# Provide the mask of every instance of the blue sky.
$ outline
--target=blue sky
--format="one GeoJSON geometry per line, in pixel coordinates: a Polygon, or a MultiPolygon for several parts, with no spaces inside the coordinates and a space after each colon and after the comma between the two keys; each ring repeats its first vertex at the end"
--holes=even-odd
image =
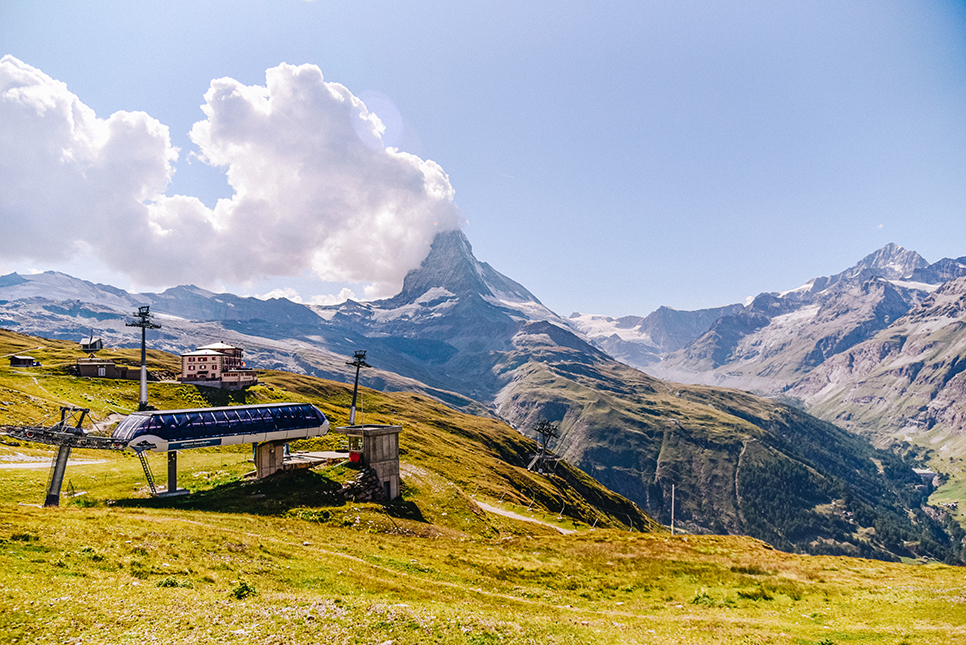
{"type": "MultiPolygon", "coordinates": [[[[119,150],[100,148],[81,178],[30,164],[23,150],[58,145],[43,119],[0,136],[9,196],[0,200],[3,229],[25,231],[0,244],[0,270],[55,269],[128,288],[153,289],[184,282],[256,295],[287,288],[306,301],[349,289],[359,297],[385,294],[425,249],[435,227],[463,226],[478,258],[521,283],[558,313],[645,314],[662,304],[688,310],[737,302],[762,291],[792,289],[814,276],[838,272],[890,241],[918,251],[929,260],[966,255],[966,9],[961,2],[923,0],[858,2],[327,2],[56,2],[8,0],[0,5],[0,55],[10,54],[38,87],[57,87],[91,109],[91,133],[104,126],[116,134],[119,150]],[[213,79],[224,79],[223,92],[266,85],[266,71],[282,64],[318,66],[325,83],[338,83],[381,119],[381,143],[402,151],[390,160],[357,152],[355,141],[323,158],[295,130],[336,113],[334,104],[289,120],[276,119],[259,140],[231,110],[202,112],[213,79]],[[182,259],[173,241],[211,230],[220,239],[207,250],[182,259]],[[272,222],[258,238],[223,232],[261,217],[272,222]],[[290,203],[305,164],[312,164],[310,197],[290,203]],[[110,206],[134,195],[155,205],[119,215],[110,206]],[[86,220],[104,222],[100,233],[73,247],[64,239],[84,238],[86,220]],[[91,179],[95,170],[123,177],[124,195],[111,195],[115,181],[91,179]],[[440,189],[405,193],[418,175],[440,189]],[[374,203],[386,213],[376,226],[365,209],[374,203]],[[224,268],[227,255],[260,259],[224,268]],[[118,111],[147,113],[135,118],[107,120],[118,111]],[[209,124],[209,135],[189,134],[201,120],[209,124]],[[323,203],[334,190],[345,211],[323,203]],[[278,169],[275,187],[258,185],[278,169]],[[170,147],[164,144],[156,123],[167,127],[170,147]],[[198,154],[222,160],[216,168],[199,159],[198,154]],[[245,157],[243,141],[262,146],[245,157]],[[303,248],[286,258],[285,243],[303,248]]],[[[277,92],[314,87],[322,82],[308,71],[277,71],[277,92]]]]}

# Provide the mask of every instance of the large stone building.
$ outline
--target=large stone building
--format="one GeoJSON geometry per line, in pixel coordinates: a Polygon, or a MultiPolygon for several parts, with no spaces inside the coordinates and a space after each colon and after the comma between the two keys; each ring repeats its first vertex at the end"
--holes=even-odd
{"type": "Polygon", "coordinates": [[[243,349],[219,342],[197,348],[195,351],[181,354],[182,368],[179,380],[191,384],[229,389],[242,389],[258,383],[256,371],[246,367],[242,359],[243,349]]]}

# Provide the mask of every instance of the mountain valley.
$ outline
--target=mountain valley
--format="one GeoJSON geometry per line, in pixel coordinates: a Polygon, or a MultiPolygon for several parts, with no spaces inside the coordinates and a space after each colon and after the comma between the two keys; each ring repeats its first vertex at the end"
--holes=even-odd
{"type": "Polygon", "coordinates": [[[657,377],[680,382],[737,388],[796,405],[821,418],[872,438],[879,445],[911,440],[957,460],[966,446],[958,437],[966,433],[966,411],[962,405],[960,372],[965,317],[959,303],[966,274],[966,257],[929,263],[913,252],[890,244],[839,274],[814,279],[792,291],[760,294],[749,304],[696,312],[673,312],[679,320],[707,320],[709,313],[716,314],[703,331],[688,335],[687,342],[653,343],[655,336],[617,338],[600,320],[610,320],[611,327],[623,325],[622,319],[576,315],[571,319],[596,345],[609,347],[612,355],[657,377]],[[648,360],[637,360],[643,351],[648,360]]]}
{"type": "MultiPolygon", "coordinates": [[[[163,325],[150,346],[175,353],[218,339],[244,347],[250,365],[343,380],[350,378],[344,361],[357,349],[366,349],[375,368],[364,372],[366,385],[380,390],[421,392],[462,411],[505,419],[526,435],[540,419],[560,425],[560,436],[550,447],[558,454],[668,524],[674,496],[676,522],[690,531],[749,534],[788,550],[873,556],[888,559],[918,556],[958,559],[962,547],[952,524],[923,510],[918,478],[900,457],[784,404],[706,385],[682,385],[658,380],[610,357],[572,322],[548,310],[528,290],[473,257],[468,240],[456,231],[439,235],[421,267],[407,275],[402,291],[390,300],[310,307],[282,299],[268,301],[213,293],[189,286],[172,288],[160,294],[133,294],[55,274],[0,277],[0,317],[4,326],[25,333],[77,341],[93,332],[114,347],[132,346],[136,340],[124,324],[134,307],[149,303],[163,325]]],[[[753,305],[677,314],[668,310],[628,327],[677,349],[674,356],[691,356],[689,365],[710,365],[775,321],[791,328],[796,315],[817,330],[840,309],[850,324],[829,347],[845,350],[872,336],[879,326],[928,298],[929,288],[896,287],[885,277],[930,266],[911,256],[893,253],[870,259],[863,266],[788,294],[760,296],[753,305]]],[[[784,353],[761,351],[775,370],[786,369],[784,353]]],[[[814,345],[797,355],[799,365],[815,359],[814,345]]],[[[828,338],[815,330],[810,338],[828,338]]]]}

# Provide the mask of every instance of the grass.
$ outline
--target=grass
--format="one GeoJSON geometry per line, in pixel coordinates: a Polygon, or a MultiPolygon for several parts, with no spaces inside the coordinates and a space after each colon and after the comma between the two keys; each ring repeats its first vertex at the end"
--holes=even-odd
{"type": "MultiPolygon", "coordinates": [[[[963,570],[941,565],[914,566],[857,559],[789,555],[750,538],[715,536],[670,536],[632,505],[562,463],[547,477],[527,472],[523,465],[536,445],[498,421],[463,415],[421,395],[365,392],[367,423],[403,423],[403,498],[386,505],[344,502],[335,491],[356,473],[342,464],[252,482],[242,475],[251,468],[249,449],[185,451],[179,455],[179,483],[193,494],[169,499],[149,498],[139,462],[131,454],[76,450],[69,465],[60,508],[41,508],[52,449],[9,440],[0,441],[0,463],[43,463],[38,469],[0,469],[0,641],[14,643],[388,643],[499,644],[550,643],[761,643],[799,645],[873,643],[889,645],[963,642],[966,637],[966,595],[963,570]],[[485,513],[476,499],[578,531],[566,536],[547,526],[485,513]]],[[[55,412],[61,402],[86,402],[97,414],[136,407],[136,384],[75,378],[52,365],[20,374],[0,365],[0,423],[55,412]]],[[[264,384],[241,395],[204,391],[171,383],[152,384],[150,397],[160,408],[278,400],[315,402],[336,424],[344,423],[349,393],[345,385],[283,373],[265,373],[264,384]]],[[[49,355],[31,352],[46,364],[70,349],[49,341],[49,355]]],[[[333,436],[294,445],[295,449],[333,447],[333,436]]],[[[155,472],[164,477],[164,455],[150,455],[155,472]]]]}
{"type": "MultiPolygon", "coordinates": [[[[8,642],[65,642],[122,643],[151,639],[186,642],[329,643],[796,643],[950,643],[966,637],[966,607],[962,569],[936,565],[916,567],[855,559],[787,555],[749,538],[632,533],[618,530],[585,530],[564,537],[540,526],[494,517],[459,526],[445,521],[472,505],[448,480],[418,466],[407,467],[405,498],[394,505],[354,504],[272,506],[298,492],[309,494],[352,474],[341,467],[247,484],[232,475],[248,467],[243,453],[183,452],[191,477],[196,495],[163,501],[138,497],[87,506],[72,498],[57,510],[19,505],[12,500],[30,490],[43,491],[44,471],[0,470],[4,482],[0,516],[0,630],[8,642]],[[258,502],[242,513],[213,510],[230,495],[242,503],[258,502]]],[[[119,458],[105,463],[73,468],[99,501],[99,480],[111,494],[138,477],[135,460],[119,458]]]]}
{"type": "Polygon", "coordinates": [[[361,518],[345,527],[290,517],[144,508],[43,509],[2,504],[0,508],[0,629],[8,642],[68,642],[119,643],[143,641],[270,643],[735,643],[952,643],[966,638],[962,570],[939,565],[919,567],[845,558],[792,556],[746,538],[633,533],[615,530],[585,531],[570,536],[525,533],[488,539],[452,531],[412,536],[366,521],[365,508],[345,509],[361,518]]]}

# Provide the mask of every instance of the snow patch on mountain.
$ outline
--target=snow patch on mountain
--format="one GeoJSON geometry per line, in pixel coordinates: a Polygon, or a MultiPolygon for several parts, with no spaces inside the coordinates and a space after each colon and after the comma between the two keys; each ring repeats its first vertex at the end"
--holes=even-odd
{"type": "Polygon", "coordinates": [[[819,304],[804,306],[791,312],[772,318],[768,325],[746,336],[740,340],[734,352],[734,356],[738,363],[745,364],[753,363],[768,355],[789,345],[796,337],[804,326],[815,319],[821,308],[819,304]]]}
{"type": "Polygon", "coordinates": [[[510,316],[522,321],[552,321],[566,325],[563,319],[540,303],[534,301],[524,300],[511,296],[508,298],[502,298],[498,296],[490,296],[482,295],[483,300],[489,304],[513,312],[517,312],[520,316],[510,316]]]}
{"type": "Polygon", "coordinates": [[[456,295],[444,288],[440,287],[436,287],[429,290],[420,297],[415,300],[415,304],[420,304],[427,305],[434,301],[446,298],[451,298],[456,295]]]}
{"type": "Polygon", "coordinates": [[[800,309],[772,318],[770,325],[777,330],[790,330],[798,325],[804,324],[815,318],[821,307],[817,304],[803,306],[800,309]]]}
{"type": "Polygon", "coordinates": [[[190,322],[190,319],[172,314],[166,313],[153,313],[152,311],[153,316],[157,319],[164,321],[177,322],[190,322]]]}
{"type": "Polygon", "coordinates": [[[920,282],[900,280],[887,280],[892,284],[897,287],[904,289],[915,290],[931,293],[938,289],[940,285],[938,284],[931,284],[920,282]]]}
{"type": "Polygon", "coordinates": [[[791,294],[804,294],[810,292],[814,287],[816,280],[812,279],[797,288],[778,293],[778,297],[785,297],[791,294]]]}
{"type": "Polygon", "coordinates": [[[537,300],[530,295],[529,292],[522,293],[515,291],[508,291],[500,288],[491,281],[487,280],[483,282],[495,300],[496,299],[503,302],[524,303],[522,304],[531,303],[541,304],[537,300]]]}
{"type": "Polygon", "coordinates": [[[458,299],[451,298],[428,307],[427,303],[438,301],[437,298],[424,298],[416,302],[398,307],[387,309],[374,307],[372,313],[373,320],[378,323],[382,323],[402,319],[429,318],[441,316],[445,310],[450,309],[458,303],[458,299]]]}
{"type": "Polygon", "coordinates": [[[23,275],[14,273],[3,277],[0,283],[0,297],[5,300],[23,300],[31,298],[44,298],[50,300],[75,301],[112,307],[128,308],[150,303],[149,297],[137,294],[132,294],[110,286],[91,283],[59,272],[49,271],[44,273],[23,275]]]}
{"type": "Polygon", "coordinates": [[[574,313],[568,320],[572,327],[591,338],[607,338],[616,337],[623,341],[647,344],[652,344],[652,340],[649,334],[643,331],[639,326],[631,327],[622,327],[620,321],[612,317],[596,314],[586,314],[574,313]]]}

